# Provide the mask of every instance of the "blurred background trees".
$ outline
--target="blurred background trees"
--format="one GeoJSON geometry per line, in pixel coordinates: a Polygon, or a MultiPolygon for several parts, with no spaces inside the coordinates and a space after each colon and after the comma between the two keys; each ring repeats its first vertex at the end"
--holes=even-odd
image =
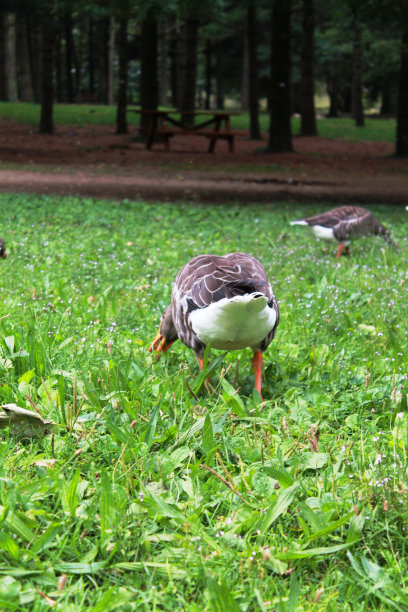
{"type": "Polygon", "coordinates": [[[408,0],[241,0],[233,2],[224,0],[100,0],[0,0],[0,100],[42,103],[40,131],[53,132],[52,107],[54,103],[117,104],[117,132],[126,132],[126,105],[133,104],[148,109],[160,105],[184,110],[232,107],[249,110],[251,138],[260,138],[258,112],[263,111],[270,113],[269,151],[291,150],[290,115],[297,112],[301,117],[300,135],[317,135],[316,109],[333,117],[351,115],[359,126],[364,124],[364,115],[368,111],[397,117],[396,154],[408,156],[408,0]]]}

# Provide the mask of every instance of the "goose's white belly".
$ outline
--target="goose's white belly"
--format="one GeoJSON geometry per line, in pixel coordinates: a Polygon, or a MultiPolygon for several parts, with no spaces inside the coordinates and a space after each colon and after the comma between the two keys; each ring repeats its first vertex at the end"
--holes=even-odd
{"type": "MultiPolygon", "coordinates": [[[[313,225],[311,228],[316,238],[331,242],[338,243],[339,241],[335,238],[333,228],[330,228],[318,225],[313,225]]],[[[341,241],[343,245],[347,246],[350,244],[350,240],[341,241]]]]}
{"type": "Polygon", "coordinates": [[[248,294],[230,299],[226,298],[214,303],[203,309],[194,310],[190,315],[193,330],[201,342],[217,349],[231,350],[249,347],[257,349],[262,341],[274,327],[276,320],[276,313],[274,309],[268,307],[266,297],[260,294],[248,294]]]}

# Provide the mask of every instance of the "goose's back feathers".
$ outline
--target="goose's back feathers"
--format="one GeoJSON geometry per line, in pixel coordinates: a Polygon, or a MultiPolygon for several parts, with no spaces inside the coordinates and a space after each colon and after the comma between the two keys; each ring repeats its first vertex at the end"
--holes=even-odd
{"type": "Polygon", "coordinates": [[[303,219],[306,224],[312,228],[317,227],[329,228],[333,230],[333,238],[338,242],[343,242],[348,240],[352,237],[356,237],[369,234],[382,235],[387,239],[391,238],[389,232],[374,216],[370,211],[362,207],[346,205],[348,206],[341,206],[314,216],[303,219]]]}
{"type": "Polygon", "coordinates": [[[255,350],[265,350],[273,338],[279,319],[279,308],[264,267],[256,258],[244,253],[231,253],[224,256],[210,255],[200,255],[192,259],[179,271],[173,287],[171,304],[164,312],[160,327],[161,336],[166,339],[166,346],[178,338],[186,345],[194,350],[198,358],[203,356],[206,344],[226,350],[248,346],[255,350]],[[254,301],[260,302],[256,307],[254,301]]]}

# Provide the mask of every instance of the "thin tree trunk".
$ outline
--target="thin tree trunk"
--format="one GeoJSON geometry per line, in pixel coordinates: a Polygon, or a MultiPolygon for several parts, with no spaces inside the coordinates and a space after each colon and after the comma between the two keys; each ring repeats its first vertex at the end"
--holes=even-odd
{"type": "Polygon", "coordinates": [[[114,89],[113,84],[114,62],[115,40],[115,18],[111,16],[109,20],[109,32],[108,55],[108,74],[107,83],[108,87],[107,94],[108,104],[113,106],[114,102],[114,89]]]}
{"type": "Polygon", "coordinates": [[[270,126],[267,152],[275,152],[292,151],[291,116],[291,88],[290,84],[291,78],[291,0],[274,0],[272,11],[272,36],[271,59],[271,91],[270,126]]]}
{"type": "Polygon", "coordinates": [[[405,20],[401,44],[401,56],[397,108],[397,126],[396,149],[396,155],[399,157],[408,157],[408,22],[405,20]]]}
{"type": "Polygon", "coordinates": [[[381,115],[390,115],[393,111],[392,106],[390,86],[390,79],[388,75],[385,75],[382,80],[381,95],[381,109],[380,111],[381,115]]]}
{"type": "Polygon", "coordinates": [[[72,31],[72,19],[71,12],[67,10],[64,16],[64,26],[65,48],[65,62],[66,84],[66,98],[68,103],[74,103],[73,71],[73,61],[74,45],[72,31]]]}
{"type": "Polygon", "coordinates": [[[92,96],[95,94],[95,68],[94,45],[95,44],[94,37],[94,22],[90,19],[88,30],[88,73],[89,77],[88,90],[89,95],[92,96]]]}
{"type": "MultiPolygon", "coordinates": [[[[198,26],[198,20],[188,18],[186,21],[186,56],[184,89],[181,110],[186,111],[194,111],[195,107],[196,89],[197,65],[198,26]]],[[[194,118],[192,116],[191,123],[194,123],[194,118]]]]}
{"type": "Polygon", "coordinates": [[[26,19],[20,15],[17,19],[17,43],[16,47],[17,63],[17,79],[18,99],[23,102],[32,102],[34,98],[29,65],[28,43],[27,24],[26,19]]]}
{"type": "Polygon", "coordinates": [[[223,67],[223,54],[222,49],[218,46],[216,50],[216,105],[217,109],[224,109],[224,90],[223,67]]]}
{"type": "Polygon", "coordinates": [[[167,63],[168,50],[167,27],[167,22],[162,22],[159,27],[159,65],[160,69],[159,88],[159,102],[161,106],[166,107],[168,104],[168,98],[167,94],[168,88],[167,63]]]}
{"type": "MultiPolygon", "coordinates": [[[[140,89],[140,99],[142,109],[153,110],[157,108],[158,100],[158,69],[157,62],[158,28],[155,10],[149,10],[145,18],[142,23],[141,40],[141,66],[140,89]]],[[[148,115],[141,114],[140,127],[140,132],[142,136],[146,135],[151,119],[148,115]]]]}
{"type": "Polygon", "coordinates": [[[39,129],[41,133],[45,133],[52,134],[54,129],[53,122],[53,40],[52,7],[52,1],[48,0],[44,5],[42,29],[41,66],[41,113],[39,129]]]}
{"type": "Polygon", "coordinates": [[[300,134],[304,136],[313,136],[317,135],[317,130],[314,99],[314,17],[315,12],[314,5],[314,0],[303,0],[303,17],[302,36],[301,59],[300,99],[301,105],[301,117],[300,134]]]}
{"type": "Polygon", "coordinates": [[[330,100],[330,104],[328,116],[334,118],[339,116],[339,81],[338,76],[335,72],[332,75],[327,77],[327,89],[330,100]]]}
{"type": "Polygon", "coordinates": [[[211,46],[211,41],[208,39],[206,39],[205,56],[205,77],[206,81],[205,92],[206,97],[205,98],[205,109],[209,110],[211,106],[211,79],[212,75],[211,64],[212,51],[211,46]]]}
{"type": "Polygon", "coordinates": [[[10,12],[7,16],[7,57],[7,78],[8,100],[14,103],[17,99],[17,77],[16,54],[16,15],[10,12]]]}
{"type": "Polygon", "coordinates": [[[362,96],[362,41],[361,28],[357,26],[354,34],[353,49],[353,64],[352,87],[352,115],[358,127],[364,127],[364,116],[362,96]]]}
{"type": "Polygon", "coordinates": [[[250,123],[250,138],[259,140],[261,137],[259,122],[258,87],[258,71],[257,48],[257,33],[256,13],[255,0],[248,0],[247,15],[248,37],[248,52],[249,74],[249,101],[250,123]]]}
{"type": "Polygon", "coordinates": [[[7,91],[7,80],[6,73],[7,65],[6,42],[6,14],[0,11],[0,101],[7,101],[8,92],[7,91]]]}
{"type": "Polygon", "coordinates": [[[116,119],[117,127],[116,132],[119,134],[123,134],[128,132],[126,111],[127,101],[127,18],[122,18],[119,23],[119,39],[118,43],[119,59],[119,84],[117,98],[117,115],[116,119]]]}
{"type": "Polygon", "coordinates": [[[97,99],[100,104],[108,104],[108,38],[109,18],[102,18],[97,24],[97,60],[98,80],[97,99]]]}
{"type": "Polygon", "coordinates": [[[243,110],[247,110],[249,107],[249,45],[248,24],[248,20],[249,2],[248,0],[247,14],[247,18],[244,24],[243,39],[243,46],[242,69],[241,96],[241,106],[243,110]]]}

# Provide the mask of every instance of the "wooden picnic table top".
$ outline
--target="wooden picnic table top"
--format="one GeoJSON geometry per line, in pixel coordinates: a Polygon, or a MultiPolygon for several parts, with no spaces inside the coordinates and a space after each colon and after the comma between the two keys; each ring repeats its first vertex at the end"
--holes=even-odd
{"type": "Polygon", "coordinates": [[[130,108],[128,106],[127,111],[143,114],[151,114],[160,116],[161,115],[163,116],[171,114],[196,116],[197,115],[204,115],[217,116],[221,117],[224,116],[241,115],[240,111],[227,110],[217,109],[215,110],[199,109],[191,111],[182,111],[175,109],[152,109],[130,108]]]}

